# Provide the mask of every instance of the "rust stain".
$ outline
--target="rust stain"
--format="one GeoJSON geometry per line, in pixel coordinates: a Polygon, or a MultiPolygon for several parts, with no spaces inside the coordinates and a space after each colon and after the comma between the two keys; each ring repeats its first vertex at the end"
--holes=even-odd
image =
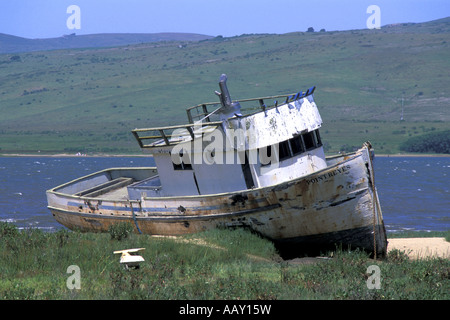
{"type": "MultiPolygon", "coordinates": [[[[142,233],[164,235],[179,235],[199,232],[219,226],[247,226],[272,239],[279,239],[320,234],[340,230],[371,226],[373,222],[373,199],[369,189],[367,171],[362,160],[358,159],[350,163],[346,163],[309,175],[302,179],[297,179],[274,186],[249,190],[235,194],[222,194],[212,197],[174,197],[170,199],[150,200],[143,198],[142,204],[134,201],[132,206],[120,201],[108,201],[100,199],[85,199],[78,197],[65,198],[59,194],[54,195],[55,199],[60,199],[61,204],[55,201],[56,210],[51,210],[57,221],[70,228],[80,228],[86,231],[107,231],[109,226],[119,222],[136,220],[142,233]]],[[[382,218],[377,218],[378,223],[382,225],[382,218]]]]}

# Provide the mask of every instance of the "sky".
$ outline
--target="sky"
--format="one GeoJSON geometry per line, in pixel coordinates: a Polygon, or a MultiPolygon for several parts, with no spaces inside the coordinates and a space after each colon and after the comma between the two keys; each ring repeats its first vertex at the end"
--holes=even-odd
{"type": "Polygon", "coordinates": [[[59,37],[66,34],[129,33],[185,32],[227,37],[255,33],[282,33],[305,31],[311,26],[317,31],[324,29],[328,31],[360,29],[368,28],[367,21],[374,11],[367,13],[367,9],[371,4],[379,7],[379,21],[381,26],[394,23],[415,22],[424,22],[450,16],[450,0],[264,0],[0,0],[0,33],[8,34],[28,38],[46,38],[59,37]],[[79,12],[67,9],[72,5],[78,6],[79,12]]]}

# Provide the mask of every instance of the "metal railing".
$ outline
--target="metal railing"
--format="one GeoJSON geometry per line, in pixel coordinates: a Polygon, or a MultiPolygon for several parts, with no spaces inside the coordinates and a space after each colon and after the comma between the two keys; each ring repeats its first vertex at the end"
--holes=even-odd
{"type": "MultiPolygon", "coordinates": [[[[218,119],[217,111],[220,111],[221,104],[217,102],[211,102],[194,106],[186,109],[189,124],[163,127],[135,129],[131,131],[139,144],[140,148],[150,148],[160,146],[168,146],[177,144],[181,142],[192,140],[203,135],[205,133],[213,130],[224,122],[216,120],[218,119]]],[[[291,94],[280,95],[238,100],[241,105],[242,116],[244,117],[261,111],[265,112],[273,108],[277,108],[279,105],[286,104],[313,94],[315,87],[311,87],[304,93],[300,92],[291,94]],[[277,99],[272,104],[266,105],[264,100],[272,100],[277,99]]]]}
{"type": "MultiPolygon", "coordinates": [[[[279,105],[291,102],[313,94],[315,87],[310,87],[305,93],[301,92],[290,94],[263,97],[237,100],[241,105],[241,110],[244,116],[252,114],[256,112],[265,111],[276,107],[279,105]],[[277,99],[271,104],[266,105],[264,100],[272,100],[277,99]]],[[[196,121],[204,121],[208,122],[213,120],[212,117],[221,108],[221,104],[217,102],[213,102],[209,103],[204,103],[186,109],[188,119],[189,123],[193,123],[196,121]],[[212,105],[214,110],[211,110],[212,105]]]]}
{"type": "Polygon", "coordinates": [[[222,124],[221,120],[216,122],[200,122],[193,124],[188,124],[172,126],[151,128],[134,129],[132,132],[139,144],[140,148],[150,148],[158,146],[168,146],[177,144],[184,141],[189,141],[201,136],[204,133],[217,127],[222,124]],[[208,126],[207,130],[204,129],[208,126]]]}

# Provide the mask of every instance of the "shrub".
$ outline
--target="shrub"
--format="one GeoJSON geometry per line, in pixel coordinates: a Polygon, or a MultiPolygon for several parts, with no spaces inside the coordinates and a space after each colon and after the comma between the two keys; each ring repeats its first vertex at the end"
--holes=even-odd
{"type": "Polygon", "coordinates": [[[119,223],[111,225],[108,229],[108,231],[110,235],[112,240],[117,240],[119,241],[128,237],[133,231],[133,227],[131,223],[125,222],[123,223],[119,223]]]}
{"type": "Polygon", "coordinates": [[[389,252],[387,257],[388,259],[388,261],[399,264],[405,262],[409,261],[409,256],[403,251],[396,249],[394,249],[389,252]]]}
{"type": "Polygon", "coordinates": [[[20,233],[19,232],[16,226],[13,224],[6,222],[0,222],[0,239],[3,238],[15,237],[16,236],[20,233]]]}
{"type": "Polygon", "coordinates": [[[450,153],[450,130],[446,130],[448,131],[435,132],[411,138],[406,141],[400,145],[400,150],[409,152],[430,153],[450,153]]]}

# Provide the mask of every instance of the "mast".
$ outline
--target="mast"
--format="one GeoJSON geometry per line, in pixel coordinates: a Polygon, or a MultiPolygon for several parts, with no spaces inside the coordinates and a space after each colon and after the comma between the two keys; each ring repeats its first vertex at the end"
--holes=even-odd
{"type": "Polygon", "coordinates": [[[233,102],[230,95],[226,84],[227,78],[227,74],[222,74],[220,78],[219,85],[221,92],[215,91],[215,94],[219,96],[222,107],[218,111],[220,116],[220,120],[223,121],[229,118],[234,116],[238,117],[242,116],[241,111],[241,106],[239,102],[235,101],[233,102]]]}

